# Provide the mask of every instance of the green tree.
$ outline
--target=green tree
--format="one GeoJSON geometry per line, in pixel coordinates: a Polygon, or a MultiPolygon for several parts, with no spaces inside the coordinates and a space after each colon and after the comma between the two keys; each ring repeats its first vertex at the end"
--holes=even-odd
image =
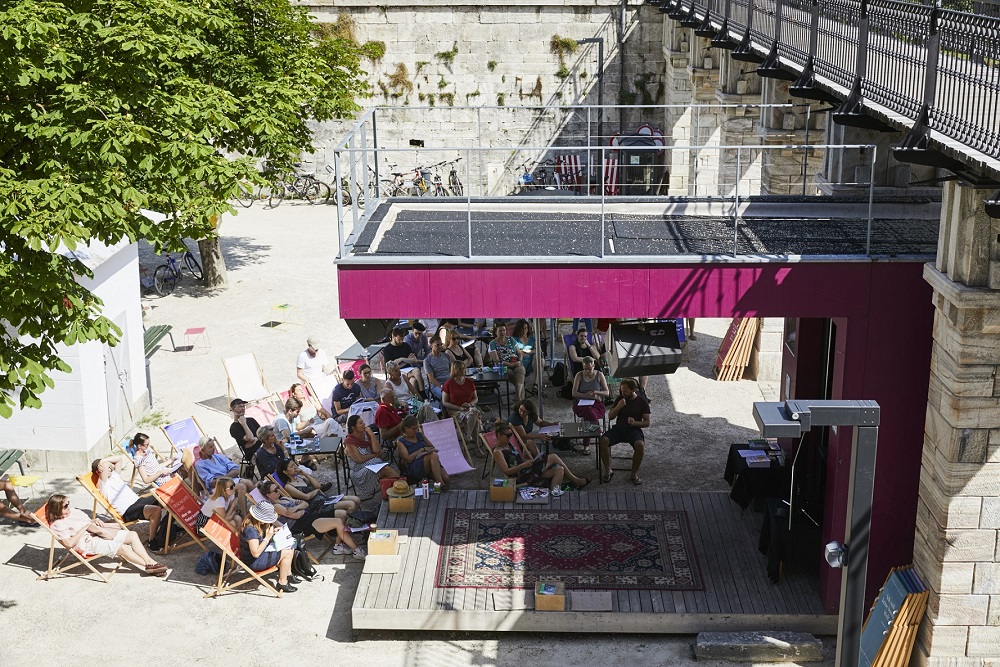
{"type": "Polygon", "coordinates": [[[214,220],[233,209],[229,203],[241,187],[262,181],[258,169],[263,160],[278,170],[288,169],[300,153],[311,149],[310,121],[343,117],[356,109],[355,96],[366,92],[357,47],[342,39],[314,39],[308,13],[281,0],[0,0],[0,349],[0,415],[10,416],[13,406],[38,407],[43,390],[54,385],[49,373],[70,369],[57,355],[56,345],[98,340],[114,345],[121,332],[101,314],[101,303],[77,281],[91,272],[69,252],[93,239],[110,245],[124,239],[146,239],[158,249],[180,249],[181,237],[199,238],[209,284],[225,283],[214,220]],[[157,225],[140,214],[140,208],[164,212],[169,218],[157,225]]]}

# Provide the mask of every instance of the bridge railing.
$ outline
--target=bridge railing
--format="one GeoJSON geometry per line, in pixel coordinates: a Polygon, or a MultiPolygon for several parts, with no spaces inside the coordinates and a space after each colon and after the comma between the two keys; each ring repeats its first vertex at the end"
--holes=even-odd
{"type": "Polygon", "coordinates": [[[946,0],[945,5],[890,0],[646,0],[671,16],[697,20],[716,31],[726,30],[712,41],[737,45],[734,58],[744,48],[752,48],[759,56],[776,50],[784,66],[801,72],[810,62],[817,80],[842,95],[853,93],[855,109],[867,101],[907,120],[920,132],[931,131],[981,153],[995,162],[1000,156],[1000,1],[991,0],[946,0]]]}

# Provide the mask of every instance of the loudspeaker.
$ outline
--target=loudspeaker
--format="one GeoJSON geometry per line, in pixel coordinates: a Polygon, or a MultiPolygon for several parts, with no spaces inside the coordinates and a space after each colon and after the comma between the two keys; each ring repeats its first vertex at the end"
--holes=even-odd
{"type": "Polygon", "coordinates": [[[345,322],[360,344],[364,347],[368,347],[380,341],[388,336],[390,332],[397,322],[397,319],[347,319],[345,322]]]}
{"type": "Polygon", "coordinates": [[[612,324],[609,331],[608,346],[611,375],[615,377],[632,377],[674,373],[680,365],[682,352],[680,348],[675,321],[669,320],[665,322],[612,324]]]}

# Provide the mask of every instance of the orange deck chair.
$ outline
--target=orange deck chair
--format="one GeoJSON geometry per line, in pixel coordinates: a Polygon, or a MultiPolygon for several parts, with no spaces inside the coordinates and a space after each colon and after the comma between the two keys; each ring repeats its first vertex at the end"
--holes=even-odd
{"type": "Polygon", "coordinates": [[[33,513],[39,525],[49,533],[51,538],[47,570],[36,579],[41,580],[47,580],[56,575],[61,575],[77,567],[83,565],[99,578],[103,583],[107,583],[122,564],[112,556],[84,554],[75,549],[66,549],[67,553],[54,565],[53,561],[57,542],[61,548],[65,548],[52,530],[47,520],[43,507],[33,513]],[[92,563],[92,561],[103,557],[116,560],[116,565],[110,572],[102,573],[92,563]],[[64,568],[63,563],[73,555],[77,562],[64,568]]]}
{"type": "Polygon", "coordinates": [[[267,581],[263,577],[278,570],[277,565],[260,572],[255,572],[239,558],[240,542],[238,534],[224,521],[214,514],[203,529],[203,535],[218,547],[223,554],[217,581],[212,590],[203,597],[214,597],[222,593],[233,590],[246,583],[255,580],[277,597],[281,598],[281,591],[267,581]],[[237,569],[241,569],[250,576],[233,583],[229,583],[229,579],[236,573],[237,569]],[[226,565],[227,558],[232,561],[227,575],[226,571],[226,565]]]}
{"type": "Polygon", "coordinates": [[[200,505],[197,498],[189,487],[179,478],[175,476],[153,491],[154,496],[167,513],[166,535],[171,535],[171,525],[175,522],[187,532],[191,539],[171,547],[168,539],[164,545],[163,553],[167,555],[170,551],[196,544],[205,551],[209,550],[198,535],[196,524],[197,518],[200,511],[200,505]]]}
{"type": "MultiPolygon", "coordinates": [[[[481,442],[486,446],[486,456],[481,478],[484,479],[493,474],[495,467],[495,463],[492,454],[496,446],[496,434],[494,430],[487,432],[481,432],[479,435],[481,442]]],[[[514,445],[523,456],[525,451],[525,446],[518,433],[513,431],[511,439],[514,445]]]]}
{"type": "MultiPolygon", "coordinates": [[[[92,515],[97,516],[97,508],[99,504],[103,508],[104,512],[108,515],[124,529],[140,521],[145,521],[144,517],[127,523],[122,516],[111,504],[99,489],[97,485],[99,477],[96,473],[88,472],[76,477],[77,481],[86,489],[93,499],[92,515]]],[[[139,497],[146,497],[152,494],[147,492],[139,497]]]]}

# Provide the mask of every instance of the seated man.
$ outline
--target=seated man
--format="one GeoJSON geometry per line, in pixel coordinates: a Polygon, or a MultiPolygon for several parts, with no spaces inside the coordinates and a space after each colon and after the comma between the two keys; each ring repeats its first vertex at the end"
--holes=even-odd
{"type": "Polygon", "coordinates": [[[648,402],[640,395],[638,382],[633,378],[624,378],[621,383],[619,396],[608,414],[610,419],[617,419],[616,423],[600,437],[600,457],[604,473],[603,482],[610,482],[615,472],[610,467],[610,446],[619,443],[629,443],[634,449],[631,471],[631,482],[639,486],[642,482],[638,474],[644,453],[644,435],[642,429],[650,426],[651,422],[650,408],[648,402]]]}
{"type": "Polygon", "coordinates": [[[411,349],[417,359],[422,361],[430,352],[430,348],[425,325],[418,320],[414,320],[410,332],[405,336],[404,341],[411,349]]]}
{"type": "Polygon", "coordinates": [[[208,490],[212,491],[218,478],[227,477],[234,480],[237,493],[241,516],[245,515],[246,509],[246,494],[250,493],[254,487],[253,481],[239,478],[239,467],[217,448],[217,440],[212,437],[202,436],[199,441],[200,458],[195,462],[195,469],[202,482],[208,490]]]}
{"type": "Polygon", "coordinates": [[[379,406],[374,417],[374,426],[379,429],[379,435],[383,442],[390,443],[402,433],[402,420],[408,413],[408,409],[396,402],[394,391],[387,386],[381,391],[379,406]]]}
{"type": "Polygon", "coordinates": [[[390,343],[382,350],[383,359],[387,363],[395,361],[403,374],[412,379],[416,384],[418,391],[422,393],[423,387],[420,372],[421,363],[416,354],[409,344],[405,342],[406,330],[401,327],[397,327],[392,330],[390,343]]]}
{"type": "Polygon", "coordinates": [[[244,454],[247,460],[251,460],[261,444],[255,435],[261,426],[254,418],[247,418],[245,414],[247,402],[239,398],[231,400],[231,410],[234,420],[230,427],[230,433],[237,445],[244,454]]]}
{"type": "Polygon", "coordinates": [[[444,343],[438,336],[430,341],[431,353],[424,359],[424,371],[428,383],[427,390],[429,395],[439,400],[442,398],[442,385],[451,378],[451,358],[446,354],[444,343]]]}
{"type": "Polygon", "coordinates": [[[24,525],[35,525],[36,522],[34,516],[25,507],[16,493],[14,485],[8,480],[0,480],[0,491],[3,491],[6,497],[6,504],[0,501],[0,517],[10,519],[24,525]]]}
{"type": "Polygon", "coordinates": [[[586,328],[580,328],[577,332],[576,340],[567,348],[568,355],[570,362],[570,373],[571,377],[575,377],[582,369],[582,361],[584,357],[588,356],[596,360],[599,369],[602,361],[603,351],[598,344],[590,342],[586,328]]]}
{"type": "Polygon", "coordinates": [[[152,552],[162,549],[165,536],[165,523],[162,524],[164,531],[160,530],[164,511],[154,496],[139,497],[120,476],[121,456],[95,459],[92,463],[92,472],[99,476],[97,487],[100,492],[121,516],[126,523],[144,519],[149,522],[149,538],[147,546],[152,552]]]}
{"type": "Polygon", "coordinates": [[[343,380],[334,388],[331,398],[331,402],[335,413],[334,417],[341,423],[345,423],[349,415],[350,408],[353,403],[361,399],[361,388],[357,386],[355,381],[356,377],[353,370],[349,369],[343,373],[343,380]]]}

